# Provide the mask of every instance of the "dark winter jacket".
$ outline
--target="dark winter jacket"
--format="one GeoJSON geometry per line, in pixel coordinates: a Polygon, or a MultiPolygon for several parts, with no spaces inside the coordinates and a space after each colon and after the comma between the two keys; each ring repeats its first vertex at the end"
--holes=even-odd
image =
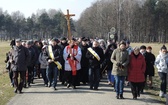
{"type": "MultiPolygon", "coordinates": [[[[52,45],[52,49],[54,57],[54,61],[56,61],[60,62],[63,55],[62,54],[61,47],[57,45],[53,46],[52,45]]],[[[49,53],[49,49],[47,47],[46,52],[47,50],[46,54],[47,58],[47,61],[52,58],[50,57],[49,53]]],[[[49,63],[49,67],[52,68],[58,66],[53,62],[51,63],[49,63]]]]}
{"type": "Polygon", "coordinates": [[[103,48],[97,47],[93,47],[92,49],[99,55],[100,59],[100,61],[99,61],[88,51],[87,50],[86,56],[89,60],[90,67],[93,68],[100,68],[100,63],[101,65],[104,59],[104,53],[102,49],[103,48]]]}
{"type": "Polygon", "coordinates": [[[29,68],[30,67],[33,67],[36,63],[36,57],[37,59],[36,55],[37,56],[35,51],[33,47],[32,47],[28,48],[28,49],[30,57],[29,59],[30,59],[28,63],[29,68]]]}
{"type": "Polygon", "coordinates": [[[86,68],[89,67],[89,60],[86,56],[86,54],[88,50],[86,50],[90,47],[87,45],[85,46],[81,45],[80,47],[82,52],[81,65],[82,68],[86,68]]]}
{"type": "Polygon", "coordinates": [[[18,47],[14,46],[14,48],[11,52],[11,58],[10,58],[12,61],[11,66],[11,70],[14,71],[26,71],[27,69],[27,67],[29,60],[30,57],[28,49],[21,45],[22,46],[18,47]]]}

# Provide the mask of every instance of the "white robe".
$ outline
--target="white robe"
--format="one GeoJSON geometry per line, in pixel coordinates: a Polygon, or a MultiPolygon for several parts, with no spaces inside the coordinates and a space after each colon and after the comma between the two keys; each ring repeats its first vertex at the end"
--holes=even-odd
{"type": "MultiPolygon", "coordinates": [[[[69,54],[69,52],[67,52],[67,47],[68,47],[67,45],[64,49],[63,55],[65,62],[65,71],[72,71],[71,66],[70,68],[69,62],[67,58],[69,54]]],[[[78,45],[78,51],[76,52],[78,52],[76,56],[73,56],[77,59],[78,63],[77,61],[77,68],[76,66],[77,70],[80,70],[81,68],[81,63],[80,65],[82,53],[81,50],[81,49],[78,45]]]]}

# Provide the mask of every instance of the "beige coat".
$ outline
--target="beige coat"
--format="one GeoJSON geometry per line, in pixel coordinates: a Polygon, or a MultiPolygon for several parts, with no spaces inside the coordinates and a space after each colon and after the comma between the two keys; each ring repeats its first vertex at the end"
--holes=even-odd
{"type": "Polygon", "coordinates": [[[123,50],[123,51],[118,48],[119,49],[115,49],[111,57],[111,60],[113,64],[112,74],[114,75],[121,76],[127,76],[127,68],[129,67],[127,67],[129,63],[129,54],[127,50],[123,50]],[[117,66],[117,63],[120,63],[125,67],[122,69],[117,66]]]}

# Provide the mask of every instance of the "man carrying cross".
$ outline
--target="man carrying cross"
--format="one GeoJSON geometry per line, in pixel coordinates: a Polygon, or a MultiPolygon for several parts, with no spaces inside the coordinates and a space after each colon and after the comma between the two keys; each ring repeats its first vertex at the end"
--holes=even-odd
{"type": "Polygon", "coordinates": [[[67,81],[67,88],[68,88],[72,85],[73,85],[73,89],[76,89],[76,86],[79,85],[77,75],[80,72],[78,72],[81,68],[81,63],[80,65],[81,59],[81,57],[82,55],[80,47],[77,45],[76,44],[76,40],[74,37],[73,39],[71,35],[70,24],[70,17],[72,16],[76,16],[73,14],[69,14],[69,10],[67,10],[67,15],[65,15],[67,20],[68,30],[68,38],[70,42],[68,46],[66,46],[64,50],[63,55],[65,62],[65,74],[64,72],[66,83],[67,81]]]}

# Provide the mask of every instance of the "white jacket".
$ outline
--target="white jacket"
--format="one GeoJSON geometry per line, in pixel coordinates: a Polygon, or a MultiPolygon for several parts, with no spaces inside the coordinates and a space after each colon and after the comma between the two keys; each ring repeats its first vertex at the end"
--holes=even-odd
{"type": "Polygon", "coordinates": [[[168,71],[168,54],[164,55],[161,54],[161,51],[160,54],[156,57],[155,64],[158,70],[158,72],[160,72],[167,73],[168,71]]]}
{"type": "MultiPolygon", "coordinates": [[[[64,49],[63,55],[65,62],[65,71],[72,71],[72,70],[67,59],[69,54],[69,52],[67,52],[67,45],[64,49]]],[[[78,49],[77,54],[75,57],[76,58],[78,62],[77,63],[77,70],[80,70],[81,68],[81,63],[80,65],[82,53],[81,54],[81,49],[78,45],[78,49]]]]}

